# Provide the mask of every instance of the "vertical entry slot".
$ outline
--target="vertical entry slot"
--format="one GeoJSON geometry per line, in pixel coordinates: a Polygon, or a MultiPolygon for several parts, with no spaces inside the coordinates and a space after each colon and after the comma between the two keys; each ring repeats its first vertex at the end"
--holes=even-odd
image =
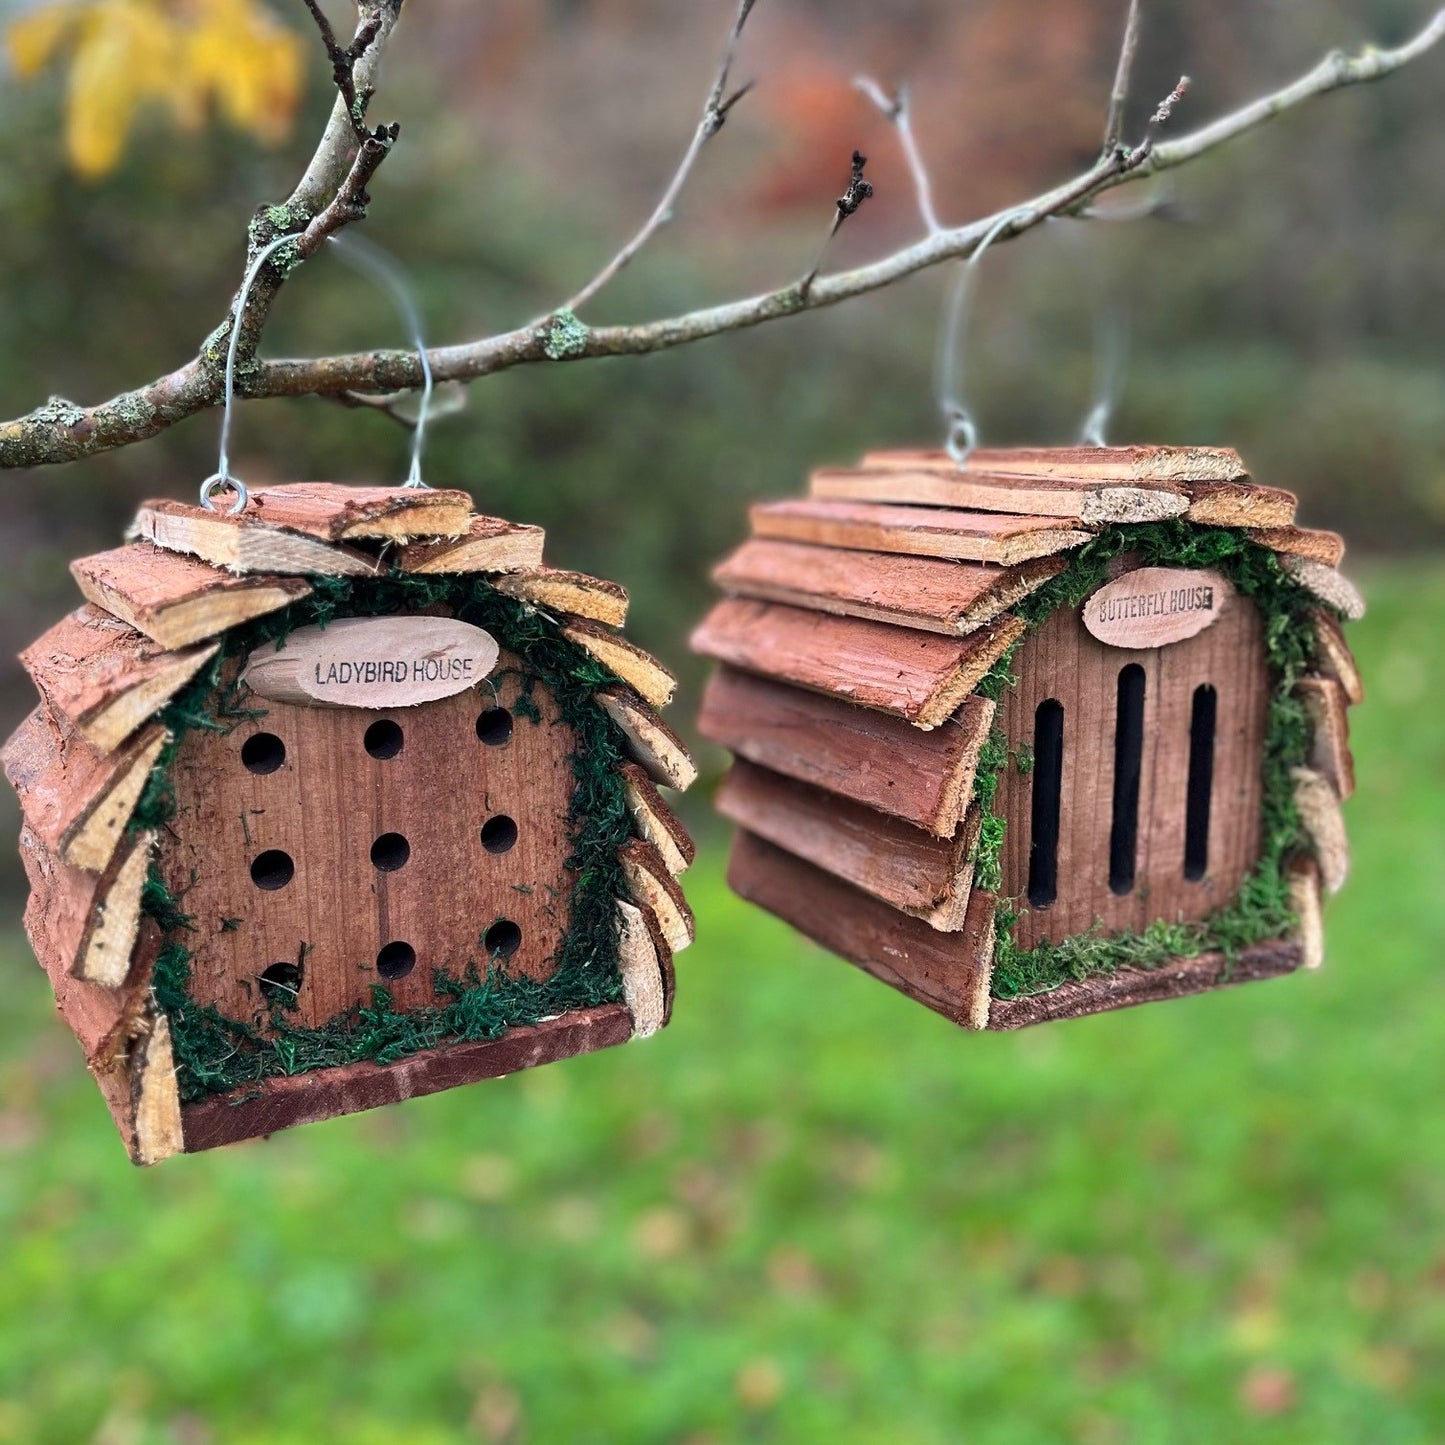
{"type": "Polygon", "coordinates": [[[1114,764],[1114,775],[1109,867],[1109,886],[1114,895],[1125,896],[1133,890],[1136,876],[1140,785],[1142,768],[1146,675],[1141,665],[1132,663],[1122,668],[1118,676],[1114,764]]]}
{"type": "Polygon", "coordinates": [[[1056,900],[1058,889],[1058,852],[1061,806],[1064,710],[1060,701],[1049,699],[1039,704],[1035,714],[1034,751],[1028,889],[1028,903],[1035,908],[1046,908],[1056,900]]]}
{"type": "Polygon", "coordinates": [[[1207,871],[1217,709],[1217,691],[1212,685],[1202,684],[1194,691],[1191,711],[1185,839],[1184,877],[1190,881],[1202,881],[1207,871]]]}

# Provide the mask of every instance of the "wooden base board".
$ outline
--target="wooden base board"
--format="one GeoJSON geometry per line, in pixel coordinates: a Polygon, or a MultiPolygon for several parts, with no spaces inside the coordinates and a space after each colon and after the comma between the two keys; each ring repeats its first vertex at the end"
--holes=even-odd
{"type": "Polygon", "coordinates": [[[185,1152],[196,1152],[473,1083],[626,1042],[632,1036],[633,1020],[624,1004],[611,1004],[566,1014],[531,1027],[514,1028],[497,1040],[449,1045],[419,1053],[386,1066],[365,1062],[269,1080],[181,1108],[185,1152]]]}
{"type": "Polygon", "coordinates": [[[1047,993],[1007,1001],[990,997],[994,895],[974,892],[969,920],[960,934],[940,933],[742,829],[733,842],[727,881],[735,893],[778,917],[815,942],[961,1026],[974,1030],[1006,1031],[1050,1021],[1072,1018],[1269,978],[1294,971],[1305,962],[1304,950],[1295,942],[1267,942],[1244,949],[1231,967],[1219,953],[1178,959],[1149,970],[1122,968],[1113,975],[1064,985],[1047,993]]]}
{"type": "Polygon", "coordinates": [[[1046,1022],[1067,1019],[1203,992],[1222,987],[1282,976],[1298,969],[1304,961],[1303,951],[1296,942],[1272,941],[1245,948],[1231,967],[1221,954],[1213,953],[1175,960],[1150,970],[1122,968],[1112,975],[1063,985],[1047,993],[1010,1000],[992,1000],[988,1030],[1011,1030],[1046,1022]]]}

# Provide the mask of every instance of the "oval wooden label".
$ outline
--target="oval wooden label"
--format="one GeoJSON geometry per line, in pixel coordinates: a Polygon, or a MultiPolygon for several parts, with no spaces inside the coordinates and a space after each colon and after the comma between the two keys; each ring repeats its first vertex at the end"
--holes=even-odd
{"type": "Polygon", "coordinates": [[[1083,624],[1094,637],[1107,645],[1132,649],[1151,649],[1191,638],[1212,625],[1233,593],[1232,584],[1220,573],[1207,569],[1147,567],[1125,573],[1097,590],[1083,605],[1083,624]]]}
{"type": "Polygon", "coordinates": [[[253,653],[241,678],[255,693],[266,699],[300,704],[380,709],[412,706],[460,693],[489,676],[499,657],[499,643],[484,629],[449,618],[408,616],[339,619],[326,625],[296,629],[284,641],[253,653]]]}

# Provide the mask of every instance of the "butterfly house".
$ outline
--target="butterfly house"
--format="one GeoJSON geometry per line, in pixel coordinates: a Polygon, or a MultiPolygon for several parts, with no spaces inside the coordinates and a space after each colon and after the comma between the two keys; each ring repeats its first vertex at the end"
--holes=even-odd
{"type": "Polygon", "coordinates": [[[656,1032],[671,1013],[673,954],[692,940],[693,922],[676,881],[693,849],[657,788],[689,785],[694,764],[657,712],[674,688],[664,668],[619,635],[628,599],[617,585],[542,565],[542,530],[476,515],[463,492],[296,484],[256,492],[239,516],[163,500],[142,507],[129,545],[72,564],[84,602],[23,654],[41,700],[7,745],[4,765],[24,808],[21,847],[32,887],[25,926],[134,1160],[144,1163],[515,1071],[656,1032]]]}
{"type": "Polygon", "coordinates": [[[1339,572],[1340,538],[1295,526],[1295,498],[1253,482],[1230,450],[1136,447],[975,452],[962,467],[941,453],[874,453],[858,467],[816,472],[807,498],[756,505],[750,539],[714,572],[724,596],[694,635],[694,648],[720,664],[706,691],[700,730],[735,755],[716,802],[738,827],[729,869],[732,888],[842,957],[969,1029],[1009,1029],[1283,974],[1322,960],[1320,898],[1343,883],[1348,857],[1340,805],[1354,787],[1345,712],[1363,693],[1340,623],[1363,612],[1359,595],[1339,572]]]}

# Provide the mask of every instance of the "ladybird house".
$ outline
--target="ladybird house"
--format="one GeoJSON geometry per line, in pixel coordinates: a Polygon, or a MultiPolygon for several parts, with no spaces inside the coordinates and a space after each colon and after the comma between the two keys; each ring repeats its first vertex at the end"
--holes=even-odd
{"type": "Polygon", "coordinates": [[[1362,691],[1340,624],[1363,610],[1357,593],[1338,571],[1340,538],[1295,526],[1295,498],[1253,482],[1227,449],[1129,448],[975,452],[962,468],[940,453],[883,453],[812,477],[810,497],[755,506],[751,538],[714,573],[726,595],[696,631],[693,647],[720,664],[706,691],[700,731],[735,754],[716,806],[738,826],[729,869],[733,889],[872,974],[969,1028],[1007,1029],[1281,974],[1321,960],[1320,892],[1341,886],[1348,856],[1339,805],[1354,786],[1345,715],[1362,691]]]}
{"type": "Polygon", "coordinates": [[[689,785],[694,765],[657,713],[674,688],[664,668],[620,636],[627,596],[617,585],[542,565],[542,531],[476,515],[461,492],[295,485],[255,492],[239,517],[166,501],[142,508],[129,545],[72,564],[85,603],[23,654],[42,699],[5,748],[5,769],[23,805],[22,851],[32,886],[26,929],[134,1158],[143,1163],[518,1070],[655,1032],[671,1012],[673,954],[692,939],[693,922],[675,879],[692,859],[692,846],[657,789],[689,785]]]}

